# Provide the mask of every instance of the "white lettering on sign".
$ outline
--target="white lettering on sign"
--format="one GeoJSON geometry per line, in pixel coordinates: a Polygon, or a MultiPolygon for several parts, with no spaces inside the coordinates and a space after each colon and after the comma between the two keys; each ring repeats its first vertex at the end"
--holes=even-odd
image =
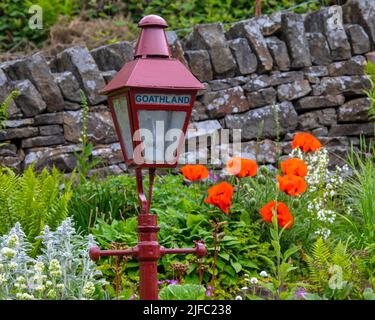
{"type": "Polygon", "coordinates": [[[135,97],[135,102],[138,104],[154,104],[175,105],[190,105],[191,101],[191,96],[189,95],[181,95],[159,94],[136,94],[135,97]]]}

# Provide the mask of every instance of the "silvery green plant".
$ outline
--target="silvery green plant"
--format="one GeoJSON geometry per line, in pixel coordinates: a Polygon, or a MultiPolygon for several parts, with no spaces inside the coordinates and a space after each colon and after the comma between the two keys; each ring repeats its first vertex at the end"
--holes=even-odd
{"type": "Polygon", "coordinates": [[[18,299],[25,300],[44,299],[59,300],[90,299],[95,298],[105,281],[101,277],[101,272],[97,270],[95,265],[88,256],[88,249],[96,243],[91,235],[87,239],[77,234],[69,217],[55,231],[51,231],[47,225],[39,237],[42,243],[42,253],[34,259],[27,254],[31,248],[18,222],[8,234],[0,238],[0,299],[18,299]]]}

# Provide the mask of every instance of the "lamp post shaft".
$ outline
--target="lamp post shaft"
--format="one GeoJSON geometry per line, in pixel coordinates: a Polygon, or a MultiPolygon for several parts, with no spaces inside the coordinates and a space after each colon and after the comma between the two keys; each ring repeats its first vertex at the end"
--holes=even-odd
{"type": "Polygon", "coordinates": [[[140,298],[143,300],[158,300],[157,267],[157,263],[160,256],[160,246],[157,237],[157,233],[160,229],[157,225],[157,216],[153,214],[148,214],[141,213],[138,218],[138,225],[137,229],[139,242],[138,243],[138,259],[140,266],[140,298]]]}

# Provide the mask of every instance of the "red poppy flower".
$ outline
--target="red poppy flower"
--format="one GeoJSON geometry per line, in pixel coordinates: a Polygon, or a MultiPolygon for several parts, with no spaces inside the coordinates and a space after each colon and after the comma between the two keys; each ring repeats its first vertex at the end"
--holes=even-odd
{"type": "Polygon", "coordinates": [[[232,175],[236,175],[236,176],[241,178],[248,177],[252,177],[256,175],[257,173],[258,168],[257,164],[254,160],[238,157],[234,157],[228,161],[227,164],[227,172],[232,175]]]}
{"type": "MultiPolygon", "coordinates": [[[[293,225],[294,221],[293,217],[289,210],[289,209],[285,204],[281,202],[277,202],[277,219],[279,226],[284,227],[288,229],[293,225]]],[[[273,211],[275,208],[275,201],[272,200],[263,207],[260,211],[262,218],[265,222],[272,222],[273,215],[273,211]]]]}
{"type": "Polygon", "coordinates": [[[229,209],[232,205],[232,198],[234,190],[233,186],[226,182],[222,182],[208,189],[208,196],[205,200],[206,203],[219,207],[224,213],[228,213],[229,209]]]}
{"type": "Polygon", "coordinates": [[[312,135],[308,133],[296,133],[292,142],[292,147],[293,149],[299,147],[304,152],[315,151],[319,149],[322,146],[319,140],[312,135]]]}
{"type": "Polygon", "coordinates": [[[207,178],[209,174],[209,172],[207,168],[205,166],[201,165],[186,165],[182,167],[181,168],[180,170],[185,178],[190,181],[202,180],[207,178]]]}
{"type": "Polygon", "coordinates": [[[307,187],[307,184],[304,178],[294,175],[289,174],[284,176],[277,175],[277,180],[279,184],[279,189],[284,192],[290,196],[297,196],[302,193],[306,191],[307,187]]]}
{"type": "Polygon", "coordinates": [[[281,167],[282,171],[285,175],[296,175],[301,177],[305,177],[306,176],[308,171],[307,166],[303,160],[296,158],[291,158],[281,163],[281,167]]]}

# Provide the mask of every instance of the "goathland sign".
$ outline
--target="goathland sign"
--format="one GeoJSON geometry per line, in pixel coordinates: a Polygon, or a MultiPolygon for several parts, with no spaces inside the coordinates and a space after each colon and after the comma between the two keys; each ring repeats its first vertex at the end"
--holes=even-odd
{"type": "Polygon", "coordinates": [[[191,101],[191,96],[189,95],[185,95],[163,94],[152,94],[146,93],[148,94],[136,94],[135,97],[135,102],[138,104],[156,104],[177,105],[190,105],[191,101]]]}

